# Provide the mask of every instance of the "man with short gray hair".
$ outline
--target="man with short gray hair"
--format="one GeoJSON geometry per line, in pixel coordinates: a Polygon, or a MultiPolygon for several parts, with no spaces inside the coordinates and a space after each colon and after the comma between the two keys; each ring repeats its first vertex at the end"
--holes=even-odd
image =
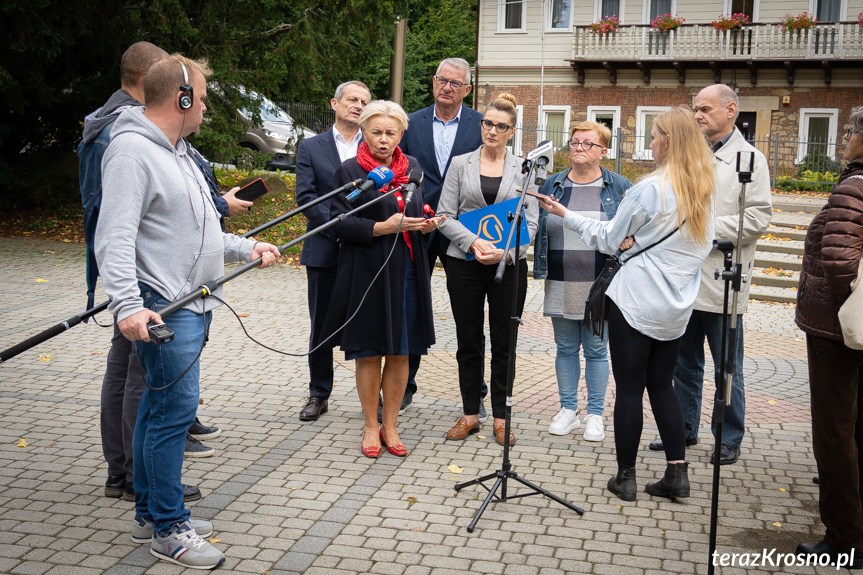
{"type": "MultiPolygon", "coordinates": [[[[739,105],[737,94],[728,85],[716,84],[702,89],[695,98],[695,117],[699,127],[713,148],[715,167],[715,238],[737,242],[739,218],[738,199],[741,187],[736,170],[738,152],[754,152],[754,163],[751,183],[747,184],[743,215],[742,244],[736,249],[746,281],[742,283],[735,315],[737,332],[732,380],[731,402],[726,407],[720,458],[722,466],[737,462],[744,433],[745,399],[742,365],[743,361],[743,316],[747,307],[757,241],[770,223],[772,210],[769,170],[765,156],[746,141],[735,126],[739,105]]],[[[724,282],[714,279],[714,270],[724,268],[723,253],[713,250],[702,266],[701,285],[694,309],[683,336],[674,375],[674,387],[680,399],[685,421],[687,446],[696,444],[700,420],[705,361],[704,342],[706,338],[713,358],[716,382],[719,378],[724,295],[724,282]]],[[[657,439],[648,446],[653,450],[663,450],[662,439],[657,439]]],[[[711,429],[715,435],[715,422],[711,422],[711,429]]]]}
{"type": "MultiPolygon", "coordinates": [[[[298,205],[302,206],[330,192],[334,173],[345,160],[355,157],[362,137],[358,122],[359,116],[372,97],[368,87],[360,81],[348,81],[338,86],[330,103],[335,113],[335,122],[331,130],[300,142],[297,153],[296,178],[296,197],[298,205]]],[[[321,333],[335,283],[338,258],[338,246],[330,230],[326,230],[304,240],[300,262],[307,270],[308,302],[311,325],[310,350],[319,345],[328,334],[321,333]]],[[[332,392],[334,375],[332,346],[326,344],[309,355],[309,397],[299,414],[300,421],[314,421],[328,411],[328,400],[332,392]]],[[[303,212],[308,221],[307,232],[330,221],[330,202],[326,201],[307,208],[303,212]]]]}
{"type": "MultiPolygon", "coordinates": [[[[420,110],[409,115],[409,126],[402,139],[400,146],[403,152],[417,159],[424,173],[424,198],[432,210],[437,210],[442,186],[452,157],[475,151],[482,143],[481,126],[482,114],[464,105],[463,100],[471,91],[471,76],[469,63],[461,58],[447,58],[440,62],[435,75],[432,80],[435,103],[427,108],[420,110]]],[[[426,235],[426,242],[430,272],[434,270],[436,258],[440,258],[442,264],[446,269],[446,252],[450,241],[442,234],[434,231],[426,235]]],[[[412,402],[412,397],[417,389],[415,377],[420,365],[421,355],[411,355],[408,382],[400,413],[412,402]]],[[[485,408],[481,402],[480,420],[484,421],[485,408]]],[[[483,398],[488,391],[483,383],[483,398]]]]}

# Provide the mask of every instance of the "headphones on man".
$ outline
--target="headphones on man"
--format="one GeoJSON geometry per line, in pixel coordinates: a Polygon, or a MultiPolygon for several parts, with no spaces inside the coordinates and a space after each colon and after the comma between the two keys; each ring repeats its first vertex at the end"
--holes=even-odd
{"type": "Polygon", "coordinates": [[[178,97],[178,105],[181,110],[184,111],[191,109],[193,105],[193,88],[189,85],[189,81],[186,66],[181,62],[180,62],[183,74],[184,83],[179,86],[179,90],[183,93],[178,97]]]}

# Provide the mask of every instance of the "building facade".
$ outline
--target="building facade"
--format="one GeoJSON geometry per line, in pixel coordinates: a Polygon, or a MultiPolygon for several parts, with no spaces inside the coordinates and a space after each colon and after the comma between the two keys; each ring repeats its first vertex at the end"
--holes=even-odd
{"type": "Polygon", "coordinates": [[[790,169],[801,163],[814,146],[829,157],[836,158],[851,107],[863,105],[863,28],[857,17],[863,10],[863,0],[478,0],[477,59],[475,73],[477,107],[481,109],[498,93],[511,92],[519,99],[520,128],[514,144],[517,152],[527,150],[545,138],[563,146],[570,124],[584,119],[605,122],[616,136],[609,157],[624,156],[629,160],[650,160],[649,135],[653,117],[675,105],[691,106],[699,89],[716,82],[731,85],[741,98],[738,125],[746,137],[763,147],[779,140],[794,143],[786,158],[790,169]],[[805,11],[818,20],[812,27],[797,31],[787,30],[779,25],[785,15],[798,16],[805,11]],[[714,24],[721,16],[744,13],[749,21],[735,30],[719,30],[714,24]],[[620,21],[617,29],[604,35],[591,32],[590,24],[613,15],[620,21]],[[650,25],[654,19],[667,13],[685,20],[679,26],[665,32],[650,25]]]}

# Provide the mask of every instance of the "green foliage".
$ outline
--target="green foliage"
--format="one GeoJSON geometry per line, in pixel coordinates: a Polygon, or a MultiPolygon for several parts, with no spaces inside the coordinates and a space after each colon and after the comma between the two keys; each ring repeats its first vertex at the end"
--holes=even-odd
{"type": "Polygon", "coordinates": [[[776,183],[779,190],[786,191],[803,191],[830,192],[834,188],[840,174],[828,171],[824,172],[818,172],[809,170],[805,170],[798,174],[797,180],[785,180],[776,183]]]}
{"type": "Polygon", "coordinates": [[[805,172],[831,172],[838,173],[842,170],[840,161],[830,158],[824,151],[823,146],[814,145],[810,145],[808,153],[804,157],[798,168],[796,176],[799,179],[807,179],[803,176],[805,172]]]}

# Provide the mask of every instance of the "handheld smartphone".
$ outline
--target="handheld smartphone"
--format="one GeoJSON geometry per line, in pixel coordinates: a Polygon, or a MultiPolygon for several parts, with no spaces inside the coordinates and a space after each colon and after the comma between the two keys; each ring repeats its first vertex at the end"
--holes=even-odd
{"type": "Polygon", "coordinates": [[[552,196],[545,195],[528,189],[526,193],[527,195],[540,199],[550,199],[551,197],[552,196]]]}
{"type": "Polygon", "coordinates": [[[252,201],[268,193],[269,191],[263,179],[257,178],[236,192],[235,197],[245,201],[252,201]]]}

